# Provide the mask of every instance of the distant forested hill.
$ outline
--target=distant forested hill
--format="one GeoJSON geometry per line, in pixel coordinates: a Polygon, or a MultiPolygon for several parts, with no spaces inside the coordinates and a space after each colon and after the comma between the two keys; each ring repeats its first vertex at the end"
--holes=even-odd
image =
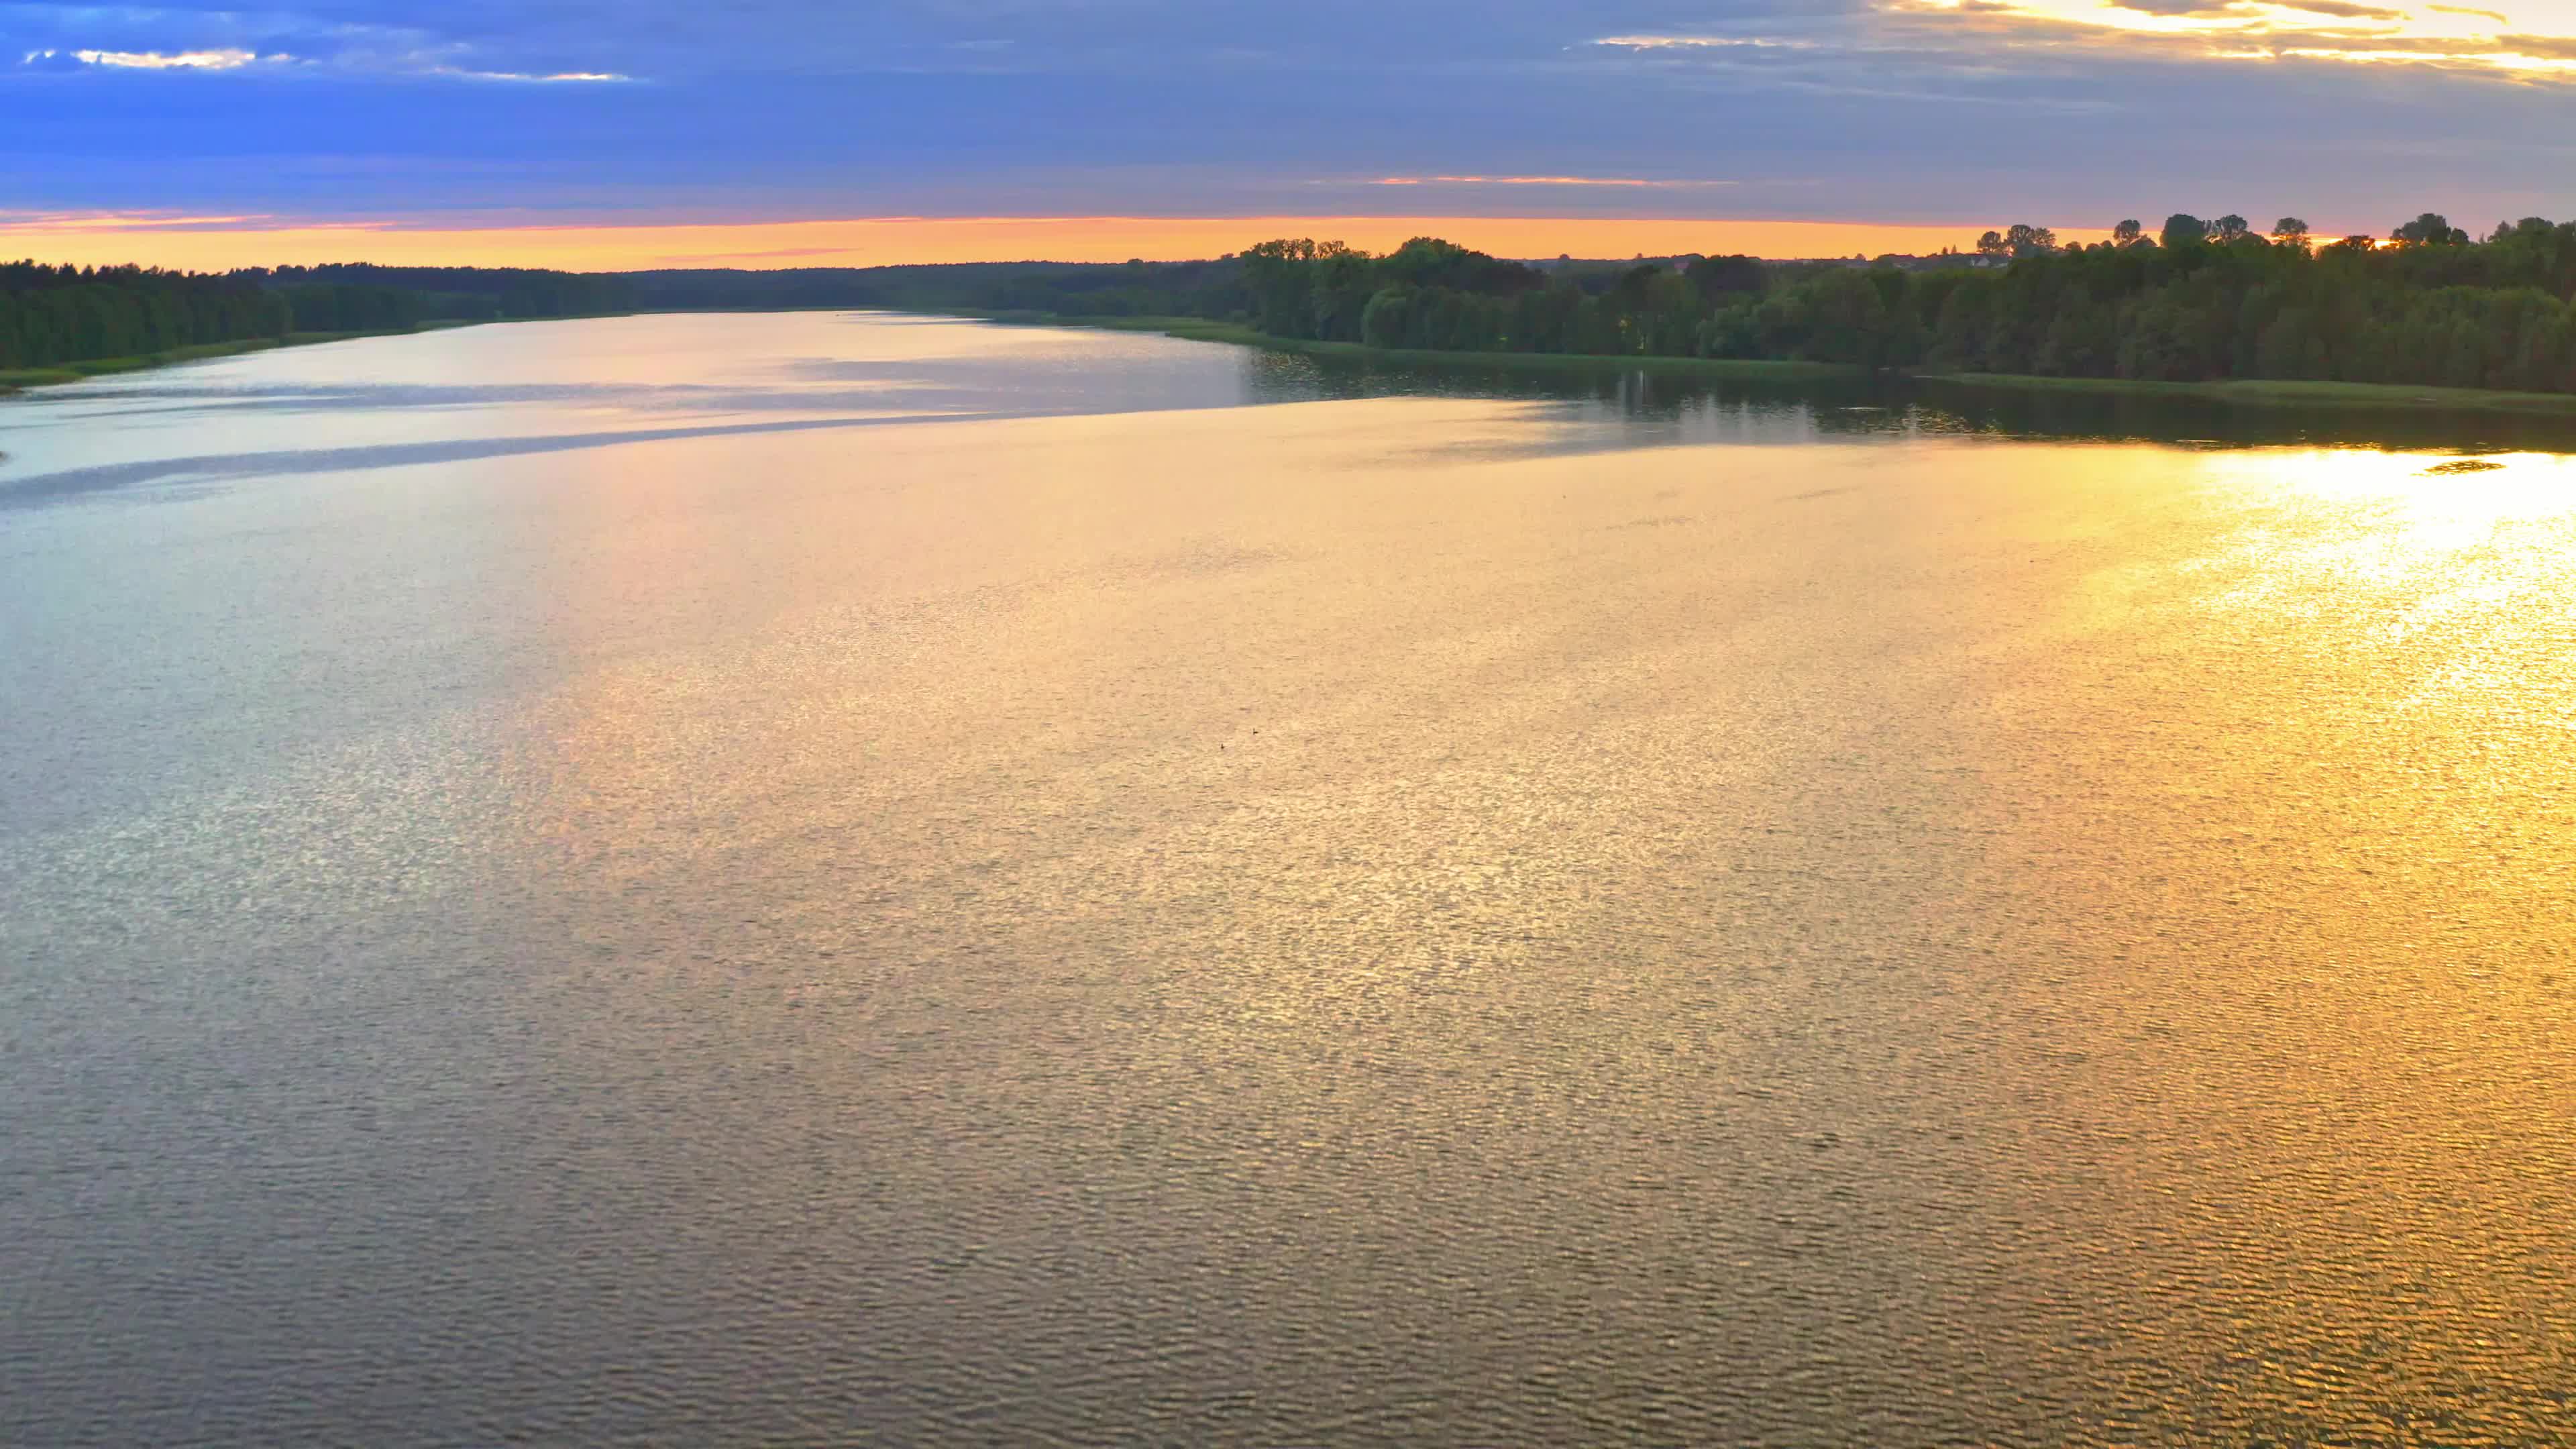
{"type": "Polygon", "coordinates": [[[0,264],[0,370],[49,365],[67,361],[138,355],[209,343],[282,335],[291,324],[285,299],[244,279],[167,272],[133,267],[90,269],[21,263],[0,264]]]}
{"type": "Polygon", "coordinates": [[[625,274],[641,307],[649,309],[752,310],[813,307],[869,307],[905,310],[1023,311],[1088,316],[1220,316],[1240,304],[1240,265],[1230,260],[1172,263],[1074,264],[1033,262],[898,266],[861,269],[821,268],[772,271],[680,270],[625,274]]]}
{"type": "Polygon", "coordinates": [[[2254,378],[2576,392],[2576,225],[2535,218],[2499,226],[2481,242],[2429,212],[2377,239],[2354,237],[2318,244],[2295,217],[2259,233],[2238,217],[2172,216],[2154,235],[2133,221],[2093,246],[2061,246],[2044,227],[1988,233],[1973,251],[1922,257],[1780,264],[1737,255],[1525,265],[1423,237],[1381,257],[1329,242],[1281,239],[1214,262],[1075,266],[1018,264],[761,273],[651,273],[632,279],[646,306],[843,305],[1081,317],[1177,316],[1234,322],[1275,336],[1401,349],[1802,360],[1868,367],[2170,382],[2254,378]]]}
{"type": "Polygon", "coordinates": [[[1227,322],[1278,337],[1397,349],[1800,360],[1879,368],[2168,382],[2274,378],[2576,393],[2576,225],[2534,218],[2500,226],[2479,242],[2430,212],[2378,239],[2353,237],[2318,245],[2295,217],[2259,234],[2238,217],[2172,216],[2156,234],[2125,221],[2105,243],[2062,247],[2044,227],[1988,233],[1971,253],[1780,264],[1737,255],[1526,265],[1421,237],[1381,257],[1330,242],[1278,239],[1209,262],[1100,264],[1007,263],[765,271],[676,270],[607,274],[476,268],[301,267],[203,276],[137,269],[0,268],[0,368],[152,352],[199,343],[317,331],[395,330],[424,320],[565,317],[643,310],[878,308],[1064,318],[1187,317],[1227,322]]]}
{"type": "Polygon", "coordinates": [[[358,264],[247,270],[217,276],[130,267],[84,268],[26,263],[0,264],[0,371],[151,355],[205,345],[287,338],[290,334],[404,330],[429,320],[485,320],[591,315],[633,310],[632,288],[620,277],[519,269],[389,268],[358,264]]]}
{"type": "MultiPolygon", "coordinates": [[[[636,290],[627,277],[614,274],[588,274],[536,269],[388,267],[362,263],[268,269],[236,273],[318,306],[325,298],[397,293],[410,297],[418,319],[499,320],[605,315],[637,310],[636,290]]],[[[320,312],[307,312],[297,317],[297,327],[307,330],[357,330],[323,325],[320,312]]]]}

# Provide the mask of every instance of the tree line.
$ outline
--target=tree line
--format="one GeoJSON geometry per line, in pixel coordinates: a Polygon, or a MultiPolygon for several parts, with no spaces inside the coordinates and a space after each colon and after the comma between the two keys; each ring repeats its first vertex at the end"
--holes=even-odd
{"type": "Polygon", "coordinates": [[[287,299],[248,280],[129,267],[101,268],[55,267],[25,261],[0,265],[0,369],[153,353],[192,345],[283,335],[292,323],[287,299]]]}
{"type": "Polygon", "coordinates": [[[1231,258],[1205,261],[1100,263],[1007,262],[902,265],[868,268],[797,268],[763,272],[722,269],[663,270],[624,274],[639,308],[654,310],[769,310],[807,308],[875,308],[896,310],[1044,314],[1092,317],[1131,316],[1228,317],[1243,305],[1239,264],[1231,258]]]}
{"type": "Polygon", "coordinates": [[[323,266],[198,275],[137,268],[0,267],[0,367],[34,366],[307,331],[395,330],[429,320],[580,316],[645,309],[867,307],[1069,317],[1172,316],[1228,321],[1278,337],[1438,351],[1805,360],[1873,368],[2175,381],[2270,378],[2576,392],[2576,224],[2526,218],[2478,238],[2428,212],[2377,238],[2319,239],[2295,216],[2259,230],[2240,216],[2171,216],[2155,232],[2130,219],[2091,245],[2064,245],[2049,228],[2024,224],[1987,232],[1969,248],[1931,256],[1774,263],[1733,255],[1533,264],[1500,259],[1436,238],[1417,238],[1382,256],[1314,239],[1272,240],[1210,262],[1100,264],[1027,263],[586,274],[520,269],[323,266]]]}
{"type": "Polygon", "coordinates": [[[1886,323],[1898,348],[1912,347],[1922,364],[1946,370],[2168,381],[2263,378],[2571,392],[2576,381],[2576,226],[2534,218],[2499,226],[2480,243],[2439,214],[2426,213],[2394,229],[2386,241],[2355,236],[2316,246],[2299,218],[2284,217],[2263,235],[2232,215],[2209,222],[2177,214],[2151,239],[2136,222],[2122,222],[2110,241],[2084,248],[2034,248],[1998,270],[1972,274],[1886,323]]]}
{"type": "Polygon", "coordinates": [[[632,309],[633,288],[621,277],[523,269],[387,268],[360,264],[242,270],[224,274],[201,274],[152,268],[51,266],[23,260],[0,265],[0,370],[150,355],[194,346],[282,338],[296,332],[399,331],[436,319],[474,320],[592,315],[632,309]]]}
{"type": "MultiPolygon", "coordinates": [[[[389,305],[381,293],[403,293],[418,320],[518,320],[608,315],[636,310],[640,304],[634,281],[622,274],[574,273],[546,269],[455,267],[394,267],[358,263],[251,270],[233,275],[251,277],[272,288],[318,300],[331,288],[333,295],[354,297],[377,294],[371,306],[389,305]]],[[[308,330],[359,330],[315,327],[308,330]]]]}
{"type": "Polygon", "coordinates": [[[2481,242],[2429,212],[2377,239],[2353,236],[2319,245],[2293,216],[2260,233],[2240,217],[2171,216],[2153,236],[2132,219],[2094,245],[2062,246],[2050,229],[2024,225],[1985,234],[1972,252],[1864,263],[1766,263],[1747,257],[1694,257],[1572,272],[1504,262],[1434,239],[1417,239],[1383,257],[1309,240],[1265,242],[1243,254],[1239,319],[1274,335],[1414,349],[1804,360],[1883,368],[2168,381],[2269,378],[2576,392],[2576,226],[2534,218],[2500,226],[2481,242]]]}

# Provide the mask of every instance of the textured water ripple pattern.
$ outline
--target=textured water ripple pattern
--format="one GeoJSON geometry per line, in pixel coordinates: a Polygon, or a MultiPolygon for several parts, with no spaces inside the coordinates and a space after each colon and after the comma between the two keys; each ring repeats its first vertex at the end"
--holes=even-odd
{"type": "Polygon", "coordinates": [[[1676,416],[1472,396],[1306,398],[1226,351],[1146,339],[800,317],[627,319],[553,344],[574,361],[628,358],[628,406],[496,362],[501,330],[427,336],[307,417],[276,399],[325,395],[285,352],[191,372],[170,459],[423,444],[423,406],[475,437],[614,439],[228,472],[218,488],[98,488],[0,521],[0,1443],[15,1445],[906,1444],[2554,1445],[2576,1443],[2576,798],[2576,466],[2538,453],[2468,472],[2401,451],[2030,442],[1812,427],[1778,403],[1676,416]],[[957,412],[915,425],[623,434],[760,376],[935,383],[957,412]],[[1193,410],[1012,408],[1015,387],[1125,398],[1192,370],[1193,410]]]}

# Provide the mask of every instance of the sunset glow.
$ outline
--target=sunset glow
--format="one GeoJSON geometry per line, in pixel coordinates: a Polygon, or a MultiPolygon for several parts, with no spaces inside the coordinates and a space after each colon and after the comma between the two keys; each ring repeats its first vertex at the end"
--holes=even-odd
{"type": "Polygon", "coordinates": [[[1864,224],[1798,221],[1514,217],[1354,216],[871,218],[770,223],[603,226],[496,225],[455,228],[369,224],[314,224],[254,218],[120,215],[0,218],[0,254],[91,265],[137,261],[197,270],[361,260],[402,265],[542,266],[584,271],[700,267],[813,267],[1020,260],[1105,262],[1213,258],[1277,236],[1312,236],[1382,253],[1417,235],[1439,235],[1497,255],[1607,257],[1736,252],[1776,257],[1876,255],[1969,247],[1988,223],[1864,224]]]}

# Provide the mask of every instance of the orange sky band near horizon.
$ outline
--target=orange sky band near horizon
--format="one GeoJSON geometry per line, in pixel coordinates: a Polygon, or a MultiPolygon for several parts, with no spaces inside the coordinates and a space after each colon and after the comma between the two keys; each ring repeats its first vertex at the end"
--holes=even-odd
{"type": "MultiPolygon", "coordinates": [[[[1984,225],[1738,220],[1503,217],[1267,217],[879,218],[762,223],[453,227],[271,223],[264,219],[58,218],[0,221],[0,256],[82,264],[136,263],[194,270],[361,261],[392,265],[533,266],[598,271],[697,266],[767,268],[1013,260],[1081,261],[1172,260],[1215,257],[1276,236],[1314,236],[1381,253],[1416,235],[1436,235],[1507,258],[1741,252],[1776,258],[1920,253],[1972,245],[1984,225]]],[[[2096,238],[2104,232],[2060,232],[2070,240],[2096,238]]]]}

